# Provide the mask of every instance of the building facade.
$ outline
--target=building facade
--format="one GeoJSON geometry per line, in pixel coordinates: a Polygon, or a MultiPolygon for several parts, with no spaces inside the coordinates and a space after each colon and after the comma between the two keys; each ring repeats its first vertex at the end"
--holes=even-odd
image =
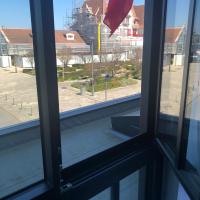
{"type": "Polygon", "coordinates": [[[133,6],[128,15],[121,24],[114,34],[110,38],[110,30],[103,22],[108,4],[108,0],[87,0],[83,3],[82,7],[74,9],[72,22],[71,29],[77,31],[85,39],[86,43],[91,45],[92,41],[94,43],[94,47],[96,51],[107,52],[105,53],[116,51],[125,52],[123,51],[129,52],[135,47],[141,47],[143,44],[143,35],[144,13],[144,5],[138,6],[133,6]],[[100,39],[100,45],[97,43],[100,39]]]}
{"type": "MultiPolygon", "coordinates": [[[[25,68],[34,68],[33,52],[33,48],[32,33],[31,29],[1,29],[0,32],[0,67],[8,67],[15,66],[25,68]]],[[[86,53],[90,53],[90,46],[85,43],[85,42],[76,31],[72,31],[68,32],[60,30],[62,31],[55,31],[55,35],[56,47],[57,54],[60,52],[64,52],[65,49],[70,49],[70,59],[69,64],[81,63],[80,57],[76,56],[79,54],[86,53]]],[[[58,55],[57,65],[62,65],[58,55]]]]}

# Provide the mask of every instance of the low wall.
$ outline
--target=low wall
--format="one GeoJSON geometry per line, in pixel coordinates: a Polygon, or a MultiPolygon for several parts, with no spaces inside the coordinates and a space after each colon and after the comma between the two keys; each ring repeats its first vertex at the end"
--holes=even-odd
{"type": "MultiPolygon", "coordinates": [[[[136,109],[140,107],[140,94],[131,96],[101,103],[70,111],[64,112],[60,114],[61,126],[61,131],[93,121],[107,117],[110,117],[117,114],[136,109]]],[[[33,120],[35,121],[28,122],[5,128],[0,129],[0,150],[18,145],[36,139],[40,137],[40,133],[39,120],[33,120]]]]}

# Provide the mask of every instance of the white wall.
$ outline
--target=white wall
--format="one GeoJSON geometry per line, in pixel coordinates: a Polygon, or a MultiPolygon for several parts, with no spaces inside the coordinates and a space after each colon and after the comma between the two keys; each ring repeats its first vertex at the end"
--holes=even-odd
{"type": "MultiPolygon", "coordinates": [[[[78,64],[84,64],[84,62],[81,57],[82,56],[75,55],[73,56],[72,57],[69,62],[69,65],[78,64]]],[[[110,54],[105,54],[107,55],[103,55],[102,58],[102,62],[104,61],[103,57],[106,56],[106,61],[112,61],[112,56],[114,55],[110,54]]],[[[86,63],[90,63],[92,62],[91,55],[88,55],[84,56],[84,58],[86,62],[86,63]]],[[[126,61],[127,59],[127,53],[122,53],[121,56],[120,60],[122,61],[126,61]]],[[[99,55],[94,55],[93,58],[94,62],[96,63],[100,62],[99,55]]],[[[63,66],[62,62],[58,59],[60,58],[57,58],[57,66],[63,66]]]]}
{"type": "Polygon", "coordinates": [[[173,65],[180,66],[184,65],[183,64],[183,55],[174,55],[174,60],[173,65]]]}
{"type": "MultiPolygon", "coordinates": [[[[174,55],[173,61],[173,65],[176,66],[182,66],[183,65],[184,57],[183,55],[174,55]]],[[[164,57],[164,65],[170,65],[171,63],[171,54],[165,54],[164,57]]]]}
{"type": "Polygon", "coordinates": [[[34,60],[34,58],[32,58],[33,62],[33,66],[31,66],[31,64],[29,60],[31,58],[23,57],[22,58],[22,67],[25,68],[30,68],[35,67],[34,60]]]}
{"type": "Polygon", "coordinates": [[[5,67],[3,68],[10,67],[11,67],[11,56],[0,56],[0,67],[5,67]]]}

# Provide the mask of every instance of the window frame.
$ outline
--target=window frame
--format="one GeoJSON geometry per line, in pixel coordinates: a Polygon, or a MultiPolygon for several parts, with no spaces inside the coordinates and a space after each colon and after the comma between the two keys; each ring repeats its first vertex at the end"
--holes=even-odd
{"type": "MultiPolygon", "coordinates": [[[[158,1],[150,0],[145,0],[145,19],[144,40],[142,86],[141,109],[141,135],[135,137],[135,138],[99,153],[72,166],[62,169],[59,113],[58,94],[56,66],[55,45],[54,27],[53,6],[53,0],[30,0],[30,6],[32,22],[34,47],[36,65],[41,67],[36,69],[37,77],[37,84],[41,127],[42,133],[42,145],[44,162],[45,176],[45,181],[26,188],[18,192],[14,196],[10,194],[10,197],[20,198],[25,197],[39,197],[42,199],[55,196],[56,197],[62,188],[61,183],[65,188],[67,180],[80,180],[81,176],[85,177],[93,174],[93,178],[98,181],[102,180],[102,176],[98,175],[98,170],[106,170],[101,167],[109,169],[108,165],[118,161],[122,165],[126,159],[130,159],[133,153],[141,148],[145,149],[144,145],[151,144],[155,145],[153,141],[155,134],[157,118],[157,109],[159,99],[160,75],[162,59],[163,38],[165,13],[167,0],[158,1]],[[43,115],[44,112],[48,113],[48,117],[43,115]],[[97,166],[97,161],[101,163],[101,166],[97,166]],[[44,102],[49,102],[45,106],[44,102]],[[51,69],[51,73],[47,72],[51,69]],[[110,159],[114,156],[113,160],[110,159]],[[89,171],[87,170],[89,166],[89,171]]],[[[151,200],[159,200],[159,195],[158,187],[153,187],[152,191],[147,190],[151,183],[147,180],[145,191],[145,199],[149,200],[148,195],[151,194],[151,200]],[[155,190],[158,192],[158,195],[154,196],[155,190]]],[[[150,162],[147,168],[145,177],[149,180],[156,174],[155,167],[151,166],[150,162]],[[154,173],[151,173],[153,169],[154,173]]],[[[154,179],[155,186],[159,186],[161,182],[161,177],[154,179]]],[[[162,160],[160,166],[156,165],[159,175],[162,171],[162,160]]],[[[140,162],[135,154],[133,158],[137,164],[140,162]]],[[[155,158],[162,159],[156,152],[155,158]]],[[[85,182],[82,182],[83,189],[85,182]]],[[[109,185],[114,187],[115,186],[111,184],[109,185]]],[[[114,193],[117,190],[113,189],[114,193]]],[[[153,150],[151,153],[155,153],[153,150]]],[[[113,175],[112,171],[110,175],[113,175]]]]}

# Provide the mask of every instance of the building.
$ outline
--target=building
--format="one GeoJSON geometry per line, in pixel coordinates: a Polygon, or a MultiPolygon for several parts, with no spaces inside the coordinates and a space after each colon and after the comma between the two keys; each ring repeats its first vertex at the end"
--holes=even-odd
{"type": "Polygon", "coordinates": [[[184,41],[186,36],[186,31],[184,25],[183,27],[167,28],[165,32],[165,40],[164,53],[165,51],[164,57],[164,61],[165,65],[169,65],[182,66],[184,61],[184,49],[185,49],[184,45],[184,41]]]}
{"type": "Polygon", "coordinates": [[[76,30],[85,40],[89,44],[94,43],[95,50],[101,50],[101,52],[113,52],[118,51],[125,52],[123,51],[129,52],[135,47],[141,47],[143,44],[143,39],[144,9],[144,5],[138,6],[133,6],[127,17],[124,20],[114,34],[110,37],[110,33],[109,29],[103,22],[108,2],[107,0],[85,0],[81,8],[75,8],[73,12],[73,18],[71,28],[72,30],[76,30]],[[98,28],[100,33],[98,37],[98,28]],[[100,44],[98,44],[98,40],[100,40],[100,44]]]}
{"type": "MultiPolygon", "coordinates": [[[[143,44],[144,20],[144,5],[134,5],[128,15],[110,39],[110,33],[109,28],[103,24],[103,21],[107,7],[108,1],[104,0],[85,0],[81,8],[74,9],[73,14],[73,19],[71,27],[72,30],[76,30],[85,40],[88,45],[94,44],[95,50],[98,50],[98,24],[100,27],[101,53],[107,52],[106,53],[110,52],[114,53],[118,51],[122,52],[127,54],[127,59],[131,59],[135,53],[135,49],[142,48],[143,44]]],[[[165,61],[166,65],[172,64],[175,65],[182,65],[183,59],[183,50],[184,52],[183,42],[182,42],[185,36],[185,31],[184,27],[174,27],[172,28],[167,28],[166,32],[165,51],[165,61]]]]}
{"type": "MultiPolygon", "coordinates": [[[[32,33],[31,29],[9,29],[5,28],[7,29],[1,29],[0,32],[0,66],[3,67],[8,67],[15,66],[25,68],[32,68],[34,67],[33,50],[33,46],[32,33]]],[[[62,31],[55,31],[56,49],[57,53],[64,49],[70,49],[70,53],[73,55],[70,55],[70,59],[69,63],[72,64],[78,63],[82,62],[80,57],[76,56],[79,54],[84,53],[88,53],[90,52],[90,48],[76,31],[68,31],[70,32],[62,31]]],[[[62,65],[61,60],[60,62],[59,57],[58,55],[57,63],[58,65],[62,65]]]]}

